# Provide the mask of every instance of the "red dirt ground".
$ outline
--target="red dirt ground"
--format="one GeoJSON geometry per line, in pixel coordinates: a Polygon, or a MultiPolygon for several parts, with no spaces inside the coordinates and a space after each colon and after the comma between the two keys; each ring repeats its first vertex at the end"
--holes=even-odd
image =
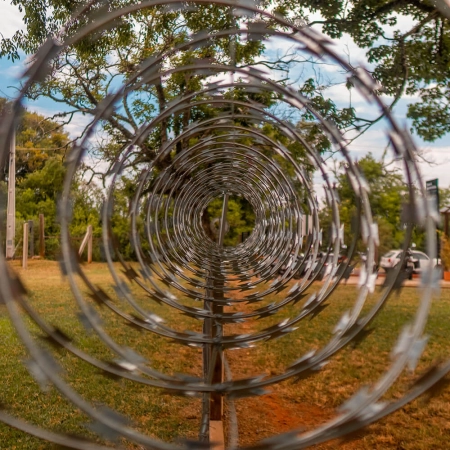
{"type": "MultiPolygon", "coordinates": [[[[300,402],[289,395],[289,385],[270,386],[271,393],[262,396],[245,398],[235,401],[238,427],[239,445],[249,445],[254,444],[261,440],[278,434],[296,429],[300,431],[310,430],[334,417],[336,413],[333,408],[326,409],[312,403],[300,402]]],[[[242,378],[256,375],[252,355],[252,349],[246,350],[229,351],[226,356],[230,366],[234,379],[242,378]]],[[[358,443],[358,435],[354,440],[343,443],[336,440],[312,447],[316,449],[331,449],[340,448],[346,450],[357,449],[361,447],[358,443]]],[[[233,333],[250,333],[254,330],[252,321],[233,326],[233,333]]],[[[229,412],[225,410],[225,435],[229,434],[229,421],[230,417],[229,412]]],[[[232,308],[237,311],[249,311],[247,306],[232,308]]],[[[241,294],[234,294],[233,298],[239,298],[241,294]]]]}

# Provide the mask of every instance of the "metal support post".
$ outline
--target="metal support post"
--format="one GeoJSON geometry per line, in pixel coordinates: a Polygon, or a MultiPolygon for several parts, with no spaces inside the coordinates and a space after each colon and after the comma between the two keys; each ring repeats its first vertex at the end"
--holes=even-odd
{"type": "MultiPolygon", "coordinates": [[[[204,414],[207,410],[209,417],[209,440],[217,443],[217,449],[224,448],[224,440],[222,419],[223,417],[223,396],[220,394],[212,393],[209,397],[209,405],[204,404],[204,414]]],[[[218,384],[223,382],[224,376],[223,351],[219,344],[205,345],[204,354],[204,374],[205,378],[209,378],[208,382],[214,384],[218,384]]],[[[205,301],[205,308],[212,312],[215,318],[205,320],[204,327],[204,331],[205,335],[215,339],[219,343],[223,335],[223,325],[217,317],[223,313],[223,304],[212,301],[205,301]]],[[[223,288],[225,280],[221,272],[221,258],[220,256],[212,261],[212,265],[209,272],[210,276],[207,282],[208,287],[207,291],[208,297],[212,297],[216,300],[224,300],[223,288]]],[[[222,249],[226,228],[226,218],[228,207],[229,194],[224,194],[223,204],[218,237],[218,246],[222,249]]],[[[204,426],[201,431],[204,433],[204,426]]]]}

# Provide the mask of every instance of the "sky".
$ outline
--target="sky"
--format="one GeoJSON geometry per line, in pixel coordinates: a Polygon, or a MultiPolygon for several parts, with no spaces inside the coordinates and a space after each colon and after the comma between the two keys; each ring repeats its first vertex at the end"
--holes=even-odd
{"type": "MultiPolygon", "coordinates": [[[[425,142],[414,136],[416,144],[428,162],[419,162],[423,180],[438,178],[440,187],[450,187],[450,136],[444,138],[432,143],[425,142]]],[[[378,158],[383,153],[386,140],[384,131],[387,126],[380,124],[367,132],[351,145],[353,157],[359,159],[369,152],[378,158]]],[[[5,58],[0,58],[0,96],[15,97],[20,78],[24,71],[25,56],[20,60],[13,63],[5,58]]],[[[0,32],[6,37],[10,37],[23,26],[21,19],[22,16],[16,6],[0,0],[0,32]]],[[[344,56],[348,54],[353,64],[360,62],[366,66],[365,50],[358,48],[349,37],[345,37],[335,42],[336,51],[344,56]]],[[[28,103],[28,109],[49,116],[61,110],[61,106],[47,99],[40,99],[36,102],[28,103]]],[[[408,97],[400,101],[395,108],[395,117],[398,122],[410,129],[410,125],[406,118],[407,103],[420,100],[418,98],[408,97]]],[[[343,105],[348,103],[349,92],[338,85],[330,88],[327,92],[334,100],[343,105]]],[[[353,92],[352,97],[352,104],[358,112],[370,114],[370,106],[353,92]]],[[[85,124],[87,119],[80,117],[67,126],[66,130],[74,137],[85,124]]],[[[279,51],[280,42],[273,41],[267,44],[267,53],[279,51]]],[[[333,80],[335,68],[326,66],[322,68],[323,74],[333,80]]],[[[399,18],[400,27],[411,25],[406,18],[399,18]]],[[[315,181],[316,190],[320,191],[322,183],[318,177],[315,181]]],[[[297,69],[292,70],[291,76],[295,77],[295,70],[299,70],[300,64],[297,69]]]]}

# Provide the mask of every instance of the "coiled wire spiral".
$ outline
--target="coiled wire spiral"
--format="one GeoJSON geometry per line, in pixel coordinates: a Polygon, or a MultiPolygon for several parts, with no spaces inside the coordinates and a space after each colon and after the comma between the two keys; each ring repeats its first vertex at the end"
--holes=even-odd
{"type": "MultiPolygon", "coordinates": [[[[6,161],[10,141],[24,97],[32,86],[47,76],[49,62],[63,50],[92,35],[115,25],[116,21],[145,8],[165,7],[167,11],[187,11],[213,3],[234,16],[235,26],[215,32],[195,33],[163,54],[146,58],[124,84],[98,104],[87,133],[73,148],[67,160],[67,172],[59,207],[63,272],[67,277],[84,322],[116,356],[115,363],[107,363],[84,352],[34,311],[19,280],[0,255],[0,292],[11,320],[33,359],[29,365],[35,376],[51,383],[71,402],[100,425],[104,436],[120,435],[146,448],[167,449],[175,447],[137,431],[114,411],[97,408],[82,397],[59,373],[58,364],[46,349],[33,339],[20,311],[21,307],[55,343],[107,374],[175,393],[203,397],[199,441],[178,444],[193,447],[207,446],[207,428],[210,415],[209,397],[223,397],[229,402],[238,397],[263,394],[266,387],[287,379],[299,379],[316,372],[335,354],[352,341],[360,339],[402,277],[403,264],[399,264],[372,307],[362,315],[363,305],[375,286],[375,251],[379,244],[377,226],[372,217],[366,181],[352,159],[345,139],[335,125],[321,116],[301,93],[273,80],[268,73],[257,68],[203,59],[188,59],[185,64],[170,65],[166,62],[194,49],[206,48],[219,40],[283,40],[298,51],[340,66],[367,102],[385,116],[392,154],[402,159],[410,197],[405,211],[408,217],[404,250],[408,247],[414,225],[427,230],[427,249],[431,258],[435,257],[437,213],[429,202],[415,162],[415,147],[407,132],[400,128],[376,93],[379,87],[363,68],[354,68],[336,54],[330,41],[316,31],[260,9],[255,3],[244,1],[163,1],[143,1],[115,10],[102,9],[73,32],[46,40],[24,77],[22,91],[0,123],[0,152],[2,163],[6,161]],[[102,211],[104,251],[117,294],[128,306],[123,309],[89,279],[70,245],[71,188],[95,128],[118,108],[123,97],[141,86],[154,86],[170,77],[187,72],[204,76],[201,89],[172,100],[156,118],[144,124],[123,149],[109,174],[109,186],[102,211]],[[220,380],[213,378],[216,361],[225,362],[224,350],[247,348],[284,335],[299,327],[304,319],[318,314],[339,282],[348,275],[359,235],[367,246],[367,258],[362,267],[354,307],[341,318],[330,341],[318,350],[305,353],[283,373],[275,376],[220,380]],[[158,372],[145,357],[119,343],[108,334],[83,289],[87,289],[91,298],[111,310],[134,327],[204,351],[202,378],[158,372]],[[337,262],[342,240],[337,197],[321,154],[290,121],[280,119],[274,109],[251,99],[251,93],[268,93],[277,99],[278,111],[307,111],[346,164],[346,170],[359,210],[346,262],[337,262]],[[140,269],[122,259],[111,228],[115,189],[131,160],[141,170],[130,213],[130,238],[140,269]],[[230,195],[245,198],[255,213],[255,226],[248,239],[234,247],[223,246],[226,208],[230,195]],[[139,163],[141,144],[153,133],[157,133],[174,117],[185,115],[206,104],[212,112],[210,116],[193,122],[155,149],[152,160],[139,163]],[[167,325],[147,306],[136,299],[126,280],[137,285],[155,301],[203,322],[202,331],[179,332],[176,326],[167,325]],[[314,193],[312,172],[321,175],[333,221],[328,253],[334,255],[324,274],[323,261],[319,256],[321,235],[317,200],[314,193]],[[224,334],[223,326],[274,315],[288,305],[297,305],[295,316],[249,334],[224,334]],[[205,209],[217,197],[224,205],[214,240],[204,222],[205,209]],[[281,141],[297,142],[304,154],[301,162],[281,141]],[[282,299],[272,304],[262,303],[270,294],[284,292],[282,299]],[[311,294],[311,287],[322,272],[324,282],[311,294]],[[299,273],[301,279],[286,292],[287,283],[299,273]],[[229,309],[238,304],[250,305],[243,312],[229,309]],[[187,305],[185,298],[196,300],[198,306],[187,305]],[[113,262],[118,259],[126,278],[113,262]],[[277,133],[265,133],[267,125],[277,133]]],[[[388,404],[378,401],[407,366],[415,363],[423,347],[423,330],[437,278],[432,268],[424,272],[420,306],[412,324],[405,328],[395,348],[393,362],[373,387],[360,390],[341,407],[337,416],[312,431],[283,433],[259,444],[257,448],[298,449],[339,437],[382,418],[430,388],[450,370],[449,362],[433,369],[403,397],[388,404]]],[[[45,430],[0,412],[0,420],[46,440],[72,448],[104,449],[100,444],[45,430]]],[[[230,447],[236,446],[236,440],[230,439],[230,447]]]]}

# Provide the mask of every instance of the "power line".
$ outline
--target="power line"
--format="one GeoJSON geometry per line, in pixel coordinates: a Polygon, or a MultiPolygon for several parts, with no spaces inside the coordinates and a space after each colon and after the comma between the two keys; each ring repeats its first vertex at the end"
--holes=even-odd
{"type": "Polygon", "coordinates": [[[16,147],[16,151],[59,151],[64,149],[64,147],[56,148],[36,148],[20,147],[16,147]]]}

